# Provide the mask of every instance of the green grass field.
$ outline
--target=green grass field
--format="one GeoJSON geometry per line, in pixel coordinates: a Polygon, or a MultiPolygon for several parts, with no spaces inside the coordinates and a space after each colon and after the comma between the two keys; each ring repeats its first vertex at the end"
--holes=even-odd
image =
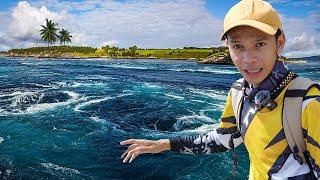
{"type": "Polygon", "coordinates": [[[182,48],[170,49],[172,48],[164,49],[140,49],[136,47],[125,48],[111,47],[107,46],[99,48],[86,47],[68,46],[54,46],[50,47],[35,47],[23,49],[12,49],[8,51],[9,54],[19,56],[51,56],[74,57],[72,56],[81,57],[103,57],[126,58],[156,58],[179,59],[202,59],[207,57],[215,53],[223,52],[227,51],[225,47],[213,48],[182,48]]]}

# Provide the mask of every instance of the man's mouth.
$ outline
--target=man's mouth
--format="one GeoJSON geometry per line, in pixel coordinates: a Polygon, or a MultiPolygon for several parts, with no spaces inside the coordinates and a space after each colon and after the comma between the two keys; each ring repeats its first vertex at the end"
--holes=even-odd
{"type": "Polygon", "coordinates": [[[257,73],[262,72],[263,68],[256,68],[252,69],[248,69],[244,71],[249,74],[253,74],[257,73]]]}

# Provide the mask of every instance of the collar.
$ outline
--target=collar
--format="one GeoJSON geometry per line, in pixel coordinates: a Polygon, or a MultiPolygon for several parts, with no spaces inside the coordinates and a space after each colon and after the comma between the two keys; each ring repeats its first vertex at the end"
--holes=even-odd
{"type": "Polygon", "coordinates": [[[244,85],[245,91],[245,96],[250,100],[253,102],[256,94],[262,90],[267,91],[272,95],[271,98],[271,99],[275,99],[276,95],[273,94],[277,94],[275,90],[279,89],[280,84],[284,81],[290,72],[283,62],[277,60],[273,69],[269,75],[262,81],[258,87],[251,87],[248,82],[245,81],[244,85]]]}

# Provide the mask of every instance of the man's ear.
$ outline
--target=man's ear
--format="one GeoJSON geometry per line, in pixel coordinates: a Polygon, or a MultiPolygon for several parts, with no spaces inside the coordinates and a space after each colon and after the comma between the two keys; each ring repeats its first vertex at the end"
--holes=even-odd
{"type": "Polygon", "coordinates": [[[277,54],[279,57],[282,53],[283,52],[286,41],[286,38],[284,33],[282,32],[279,36],[277,40],[277,54]]]}
{"type": "Polygon", "coordinates": [[[228,39],[225,39],[223,43],[224,46],[228,47],[228,39]]]}

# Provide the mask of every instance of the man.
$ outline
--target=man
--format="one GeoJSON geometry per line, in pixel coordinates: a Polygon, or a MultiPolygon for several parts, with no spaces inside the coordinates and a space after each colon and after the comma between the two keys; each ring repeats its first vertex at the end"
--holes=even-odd
{"type": "Polygon", "coordinates": [[[123,162],[132,161],[137,156],[144,153],[159,153],[166,150],[171,150],[176,152],[197,153],[207,153],[222,152],[234,148],[243,142],[248,151],[250,160],[250,172],[249,179],[314,179],[320,177],[320,101],[320,87],[317,83],[305,91],[301,115],[301,122],[304,140],[306,144],[305,158],[303,162],[300,156],[289,147],[288,140],[284,131],[282,111],[284,110],[284,99],[287,95],[287,89],[298,76],[289,70],[278,58],[283,51],[285,40],[280,17],[270,4],[261,0],[242,0],[228,11],[224,21],[224,32],[221,39],[226,41],[232,60],[244,79],[240,84],[243,91],[240,113],[236,113],[233,105],[235,100],[230,90],[228,95],[225,108],[218,128],[205,135],[172,138],[155,141],[139,139],[130,139],[119,143],[123,145],[131,144],[121,157],[125,158],[123,162]],[[268,105],[260,103],[266,99],[270,100],[268,105]]]}

